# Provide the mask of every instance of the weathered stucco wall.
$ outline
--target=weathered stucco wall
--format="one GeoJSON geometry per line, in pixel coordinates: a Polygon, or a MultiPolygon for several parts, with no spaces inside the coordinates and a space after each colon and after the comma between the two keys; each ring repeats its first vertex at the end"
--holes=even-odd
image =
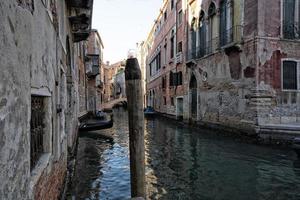
{"type": "Polygon", "coordinates": [[[185,108],[184,119],[191,119],[191,102],[190,81],[192,74],[197,78],[197,121],[220,124],[235,127],[238,123],[246,129],[251,128],[254,124],[254,119],[255,113],[251,106],[249,97],[255,88],[256,46],[251,42],[242,45],[244,46],[240,49],[235,49],[224,51],[224,50],[197,61],[197,65],[193,67],[188,71],[186,79],[185,108]]]}
{"type": "MultiPolygon", "coordinates": [[[[41,1],[0,1],[0,15],[1,19],[0,24],[1,33],[0,38],[0,67],[1,71],[0,76],[0,166],[0,178],[1,182],[0,187],[0,199],[44,199],[46,195],[50,199],[54,199],[58,197],[66,170],[67,142],[67,135],[65,129],[65,113],[67,109],[67,85],[66,80],[67,75],[65,41],[60,40],[60,38],[66,38],[67,31],[62,31],[62,37],[57,37],[53,17],[41,1]],[[31,107],[31,95],[45,96],[45,116],[44,153],[33,170],[30,170],[30,129],[31,107]]],[[[61,18],[66,18],[66,10],[63,9],[61,18]]],[[[78,102],[77,98],[73,98],[73,101],[78,102]]]]}
{"type": "Polygon", "coordinates": [[[30,68],[32,65],[32,32],[33,26],[32,21],[33,17],[31,11],[18,5],[16,1],[0,1],[0,31],[1,29],[0,39],[0,90],[0,178],[1,182],[0,187],[0,198],[5,199],[28,199],[30,169],[29,168],[30,163],[29,158],[29,143],[30,95],[30,68]]]}

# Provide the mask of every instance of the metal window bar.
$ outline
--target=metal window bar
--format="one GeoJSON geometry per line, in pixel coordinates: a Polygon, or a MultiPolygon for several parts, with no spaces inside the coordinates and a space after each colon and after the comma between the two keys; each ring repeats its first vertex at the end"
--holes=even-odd
{"type": "Polygon", "coordinates": [[[44,130],[43,132],[44,126],[44,106],[43,97],[40,97],[32,96],[31,103],[31,129],[30,152],[30,166],[31,170],[35,167],[41,155],[44,151],[43,146],[44,143],[43,138],[44,130]]]}

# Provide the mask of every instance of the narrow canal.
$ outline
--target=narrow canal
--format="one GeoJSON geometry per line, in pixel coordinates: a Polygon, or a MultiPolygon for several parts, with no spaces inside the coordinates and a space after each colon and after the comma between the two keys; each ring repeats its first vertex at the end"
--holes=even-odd
{"type": "MultiPolygon", "coordinates": [[[[191,200],[278,200],[300,200],[300,162],[292,151],[278,149],[248,144],[230,137],[212,131],[187,128],[166,119],[160,118],[145,121],[146,136],[146,153],[147,161],[146,174],[148,199],[191,200]]],[[[116,199],[121,200],[130,198],[130,171],[129,167],[127,113],[122,110],[114,110],[115,125],[112,129],[88,133],[82,133],[79,139],[75,177],[71,188],[74,199],[116,199]],[[108,136],[112,135],[113,139],[108,136]]]]}

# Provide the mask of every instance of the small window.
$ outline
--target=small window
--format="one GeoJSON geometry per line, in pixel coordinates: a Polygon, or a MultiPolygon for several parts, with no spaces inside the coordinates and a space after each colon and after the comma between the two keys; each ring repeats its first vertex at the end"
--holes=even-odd
{"type": "Polygon", "coordinates": [[[182,42],[180,42],[178,43],[178,47],[177,50],[178,48],[178,53],[181,52],[182,52],[182,42]]]}
{"type": "Polygon", "coordinates": [[[171,11],[174,7],[174,0],[171,0],[171,11]]]}
{"type": "Polygon", "coordinates": [[[282,72],[282,84],[283,90],[297,90],[297,83],[298,85],[297,76],[297,62],[293,61],[283,61],[282,72]]]}
{"type": "Polygon", "coordinates": [[[178,14],[178,26],[182,24],[182,10],[180,10],[178,14]]]}
{"type": "Polygon", "coordinates": [[[169,86],[174,86],[174,82],[173,78],[174,76],[172,70],[169,75],[169,86]]]}
{"type": "Polygon", "coordinates": [[[171,105],[174,106],[174,99],[175,98],[171,97],[171,105]]]}
{"type": "Polygon", "coordinates": [[[166,105],[166,97],[164,95],[163,100],[164,98],[164,105],[166,105]]]}
{"type": "Polygon", "coordinates": [[[168,20],[167,19],[167,11],[165,11],[164,16],[164,21],[168,20]]]}
{"type": "Polygon", "coordinates": [[[31,110],[30,131],[30,160],[30,169],[32,170],[36,165],[39,159],[44,152],[44,139],[43,141],[44,135],[44,116],[45,118],[44,111],[44,99],[43,97],[35,96],[31,96],[31,110]]]}

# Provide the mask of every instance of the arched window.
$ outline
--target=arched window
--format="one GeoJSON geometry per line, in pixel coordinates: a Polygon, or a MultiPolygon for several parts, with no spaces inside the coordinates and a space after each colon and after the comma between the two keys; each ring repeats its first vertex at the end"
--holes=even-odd
{"type": "Polygon", "coordinates": [[[207,40],[207,53],[211,53],[215,48],[213,40],[214,37],[216,37],[216,28],[215,24],[217,19],[216,16],[216,7],[214,3],[212,2],[209,7],[208,12],[208,28],[207,33],[208,31],[207,40]]]}
{"type": "Polygon", "coordinates": [[[192,59],[196,58],[196,53],[197,43],[195,42],[197,42],[196,38],[197,40],[196,29],[196,18],[193,18],[192,22],[191,23],[190,37],[191,39],[191,57],[192,59]]]}
{"type": "Polygon", "coordinates": [[[201,11],[199,19],[199,57],[203,57],[206,53],[206,28],[205,19],[205,15],[204,11],[201,11]]]}
{"type": "Polygon", "coordinates": [[[233,0],[222,0],[220,4],[220,45],[223,46],[233,41],[234,30],[233,27],[233,15],[232,17],[233,9],[233,0]]]}

